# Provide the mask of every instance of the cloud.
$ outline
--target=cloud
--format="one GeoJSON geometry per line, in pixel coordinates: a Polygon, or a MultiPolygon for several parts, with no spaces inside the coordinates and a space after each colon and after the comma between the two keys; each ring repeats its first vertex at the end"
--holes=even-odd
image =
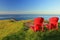
{"type": "Polygon", "coordinates": [[[55,15],[60,14],[60,11],[0,11],[0,14],[55,14],[53,15],[57,14],[55,15]]]}
{"type": "Polygon", "coordinates": [[[60,11],[25,11],[23,12],[18,12],[16,13],[27,14],[55,14],[53,15],[57,14],[56,15],[59,14],[60,14],[60,11]]]}

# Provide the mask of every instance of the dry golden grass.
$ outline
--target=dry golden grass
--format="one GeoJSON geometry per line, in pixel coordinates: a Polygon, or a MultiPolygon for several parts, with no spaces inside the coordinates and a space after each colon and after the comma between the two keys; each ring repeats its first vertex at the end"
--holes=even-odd
{"type": "Polygon", "coordinates": [[[34,32],[33,30],[29,29],[25,31],[24,29],[23,31],[24,27],[27,27],[23,25],[24,23],[28,22],[32,22],[33,24],[33,21],[31,20],[22,20],[18,21],[6,20],[0,20],[0,40],[60,40],[60,23],[59,21],[59,25],[58,25],[59,27],[58,31],[54,30],[52,30],[48,31],[45,27],[45,31],[43,33],[42,31],[34,32]]]}
{"type": "Polygon", "coordinates": [[[19,31],[21,27],[21,26],[23,23],[22,24],[23,21],[20,22],[20,21],[11,22],[11,20],[0,20],[0,40],[4,37],[8,35],[19,31]]]}

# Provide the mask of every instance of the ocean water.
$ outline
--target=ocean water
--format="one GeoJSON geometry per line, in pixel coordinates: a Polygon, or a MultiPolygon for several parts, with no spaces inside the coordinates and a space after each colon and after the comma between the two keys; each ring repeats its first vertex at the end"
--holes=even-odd
{"type": "Polygon", "coordinates": [[[0,16],[0,20],[8,19],[12,19],[21,20],[33,19],[37,17],[42,17],[46,20],[48,20],[50,17],[55,16],[59,17],[59,22],[60,20],[60,15],[50,15],[38,14],[3,14],[1,15],[0,16]]]}

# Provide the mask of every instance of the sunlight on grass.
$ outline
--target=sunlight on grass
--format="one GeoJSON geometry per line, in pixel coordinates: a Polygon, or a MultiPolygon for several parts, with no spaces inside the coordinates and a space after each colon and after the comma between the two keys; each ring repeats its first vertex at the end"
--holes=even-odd
{"type": "Polygon", "coordinates": [[[0,20],[0,40],[60,40],[60,22],[59,25],[59,30],[58,31],[54,30],[50,30],[50,31],[47,30],[44,32],[41,31],[35,32],[34,31],[30,29],[27,30],[23,29],[27,26],[24,26],[24,23],[27,22],[34,22],[31,20],[24,20],[11,22],[10,20],[0,20]]]}

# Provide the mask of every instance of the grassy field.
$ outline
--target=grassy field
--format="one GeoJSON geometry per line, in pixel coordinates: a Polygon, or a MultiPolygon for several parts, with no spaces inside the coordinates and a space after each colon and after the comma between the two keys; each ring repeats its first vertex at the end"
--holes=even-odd
{"type": "Polygon", "coordinates": [[[35,32],[30,29],[28,29],[25,25],[24,27],[24,23],[28,22],[32,22],[32,20],[24,20],[18,21],[6,20],[0,20],[0,40],[60,40],[60,21],[59,24],[59,30],[58,31],[54,30],[52,30],[48,31],[45,27],[45,32],[40,31],[36,32],[35,32]]]}

